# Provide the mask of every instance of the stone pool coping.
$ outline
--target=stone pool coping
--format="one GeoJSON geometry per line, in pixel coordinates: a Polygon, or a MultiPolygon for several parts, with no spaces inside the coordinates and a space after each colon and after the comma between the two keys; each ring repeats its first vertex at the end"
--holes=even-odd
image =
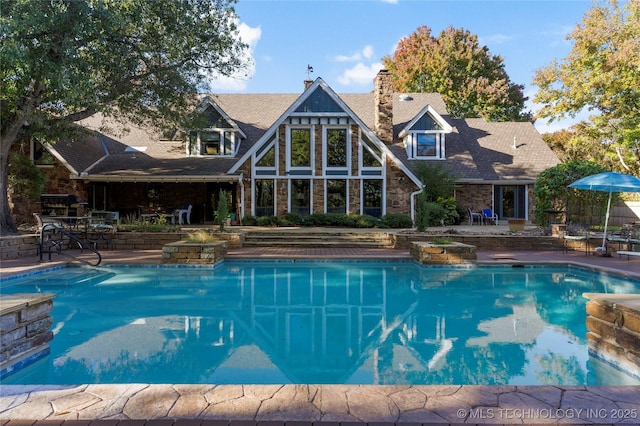
{"type": "Polygon", "coordinates": [[[114,385],[42,386],[11,385],[0,388],[0,419],[73,421],[82,420],[168,420],[185,419],[268,422],[398,423],[439,424],[479,423],[500,424],[638,424],[640,420],[640,387],[528,386],[463,386],[441,385],[429,386],[321,385],[173,385],[120,384],[114,385]]]}

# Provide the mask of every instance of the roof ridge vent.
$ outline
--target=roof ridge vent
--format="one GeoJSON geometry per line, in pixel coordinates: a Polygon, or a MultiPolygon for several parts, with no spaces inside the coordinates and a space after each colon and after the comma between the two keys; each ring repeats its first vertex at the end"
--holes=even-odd
{"type": "Polygon", "coordinates": [[[411,101],[414,99],[408,94],[400,94],[399,96],[399,100],[402,101],[411,101]]]}

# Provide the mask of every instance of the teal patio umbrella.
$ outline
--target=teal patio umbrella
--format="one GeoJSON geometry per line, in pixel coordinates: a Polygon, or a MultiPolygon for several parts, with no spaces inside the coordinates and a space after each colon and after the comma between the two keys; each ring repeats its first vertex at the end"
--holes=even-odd
{"type": "Polygon", "coordinates": [[[614,172],[604,172],[597,174],[588,176],[574,182],[568,186],[575,189],[599,191],[609,193],[608,201],[605,220],[603,240],[602,245],[599,249],[606,250],[606,242],[607,228],[610,212],[610,205],[613,192],[640,192],[640,179],[631,175],[614,172]]]}

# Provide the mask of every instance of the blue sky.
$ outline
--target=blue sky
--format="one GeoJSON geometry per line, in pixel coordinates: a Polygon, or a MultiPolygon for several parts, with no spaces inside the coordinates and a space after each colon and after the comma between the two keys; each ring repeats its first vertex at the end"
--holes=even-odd
{"type": "MultiPolygon", "coordinates": [[[[492,54],[502,56],[506,70],[513,82],[525,85],[525,94],[531,99],[537,87],[531,85],[535,70],[547,65],[554,59],[563,60],[571,50],[571,42],[565,39],[594,4],[589,0],[526,1],[522,0],[453,0],[443,1],[421,0],[239,0],[234,8],[240,19],[239,26],[242,39],[250,45],[250,54],[254,64],[248,71],[249,77],[215,81],[212,88],[215,93],[301,93],[307,75],[307,65],[314,67],[309,79],[323,78],[337,93],[363,93],[373,89],[373,78],[382,65],[382,56],[392,55],[398,41],[416,31],[419,26],[427,25],[435,36],[448,27],[463,28],[477,35],[481,44],[487,46],[492,54]]],[[[570,125],[573,121],[560,121],[549,124],[539,119],[535,126],[542,132],[551,131],[570,125]]],[[[535,111],[536,107],[531,102],[527,107],[535,111]]]]}

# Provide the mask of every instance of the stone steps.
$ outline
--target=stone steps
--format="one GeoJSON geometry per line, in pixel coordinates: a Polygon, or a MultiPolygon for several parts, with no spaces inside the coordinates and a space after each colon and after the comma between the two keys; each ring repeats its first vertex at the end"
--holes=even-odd
{"type": "Polygon", "coordinates": [[[247,233],[245,237],[244,246],[261,246],[265,247],[269,246],[288,247],[342,247],[395,248],[395,242],[393,235],[385,232],[356,232],[350,231],[346,232],[324,231],[313,232],[313,231],[280,229],[272,231],[260,231],[247,233]]]}

